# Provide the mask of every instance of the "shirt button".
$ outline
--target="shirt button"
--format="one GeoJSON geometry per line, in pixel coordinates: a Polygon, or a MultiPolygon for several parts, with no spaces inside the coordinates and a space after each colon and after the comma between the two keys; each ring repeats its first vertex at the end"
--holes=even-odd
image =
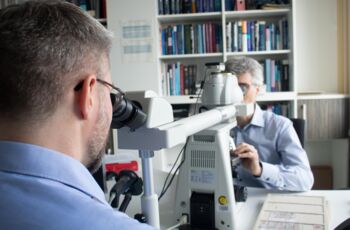
{"type": "Polygon", "coordinates": [[[268,181],[271,179],[269,177],[265,179],[268,181]]]}

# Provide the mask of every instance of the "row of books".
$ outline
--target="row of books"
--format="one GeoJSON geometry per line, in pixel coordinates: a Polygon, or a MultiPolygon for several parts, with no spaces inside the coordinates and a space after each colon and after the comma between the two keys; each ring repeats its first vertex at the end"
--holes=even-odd
{"type": "Polygon", "coordinates": [[[266,87],[266,92],[272,92],[289,91],[289,61],[287,60],[279,60],[265,59],[262,64],[264,69],[264,80],[266,87]]]}
{"type": "Polygon", "coordinates": [[[163,95],[166,96],[191,95],[196,94],[196,87],[197,65],[185,65],[179,62],[176,63],[168,64],[164,63],[162,67],[162,83],[163,95]]]}
{"type": "Polygon", "coordinates": [[[171,26],[166,27],[161,30],[161,37],[162,55],[188,54],[197,54],[207,53],[222,52],[222,29],[221,25],[216,23],[209,22],[202,24],[182,24],[171,26]]]}
{"type": "Polygon", "coordinates": [[[158,0],[158,6],[159,12],[158,10],[159,15],[176,14],[197,13],[212,12],[216,12],[221,11],[221,0],[158,0]]]}
{"type": "Polygon", "coordinates": [[[276,22],[267,22],[263,20],[258,21],[254,20],[249,21],[247,20],[231,21],[226,24],[226,31],[227,52],[232,52],[267,51],[274,50],[289,49],[289,45],[288,20],[284,18],[276,22]]]}
{"type": "MultiPolygon", "coordinates": [[[[221,11],[221,0],[158,0],[158,11],[159,15],[179,14],[194,13],[217,12],[221,11]]],[[[264,9],[264,7],[281,8],[288,8],[289,0],[280,0],[277,2],[272,0],[268,1],[246,0],[225,0],[225,11],[239,11],[243,10],[264,9]],[[269,4],[274,3],[276,4],[269,4]]]]}
{"type": "Polygon", "coordinates": [[[106,0],[66,0],[69,2],[74,4],[78,6],[83,10],[86,11],[92,16],[98,19],[105,18],[106,18],[106,0]]]}
{"type": "Polygon", "coordinates": [[[276,103],[272,104],[263,104],[259,106],[264,110],[270,111],[276,114],[281,115],[287,117],[291,116],[290,115],[290,108],[289,103],[276,103]]]}

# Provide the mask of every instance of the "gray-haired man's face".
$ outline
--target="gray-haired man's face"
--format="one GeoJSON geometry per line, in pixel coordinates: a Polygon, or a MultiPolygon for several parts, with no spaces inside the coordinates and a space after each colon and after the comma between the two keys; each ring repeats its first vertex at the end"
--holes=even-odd
{"type": "Polygon", "coordinates": [[[244,93],[244,102],[247,103],[254,103],[256,100],[257,96],[259,92],[259,87],[255,86],[252,82],[252,78],[251,74],[247,72],[238,76],[238,82],[241,88],[246,92],[242,92],[244,93]]]}

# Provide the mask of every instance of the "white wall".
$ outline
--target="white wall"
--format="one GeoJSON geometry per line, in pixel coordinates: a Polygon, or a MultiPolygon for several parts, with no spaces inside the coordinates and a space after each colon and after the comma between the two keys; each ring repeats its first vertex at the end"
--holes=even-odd
{"type": "Polygon", "coordinates": [[[294,44],[296,53],[295,60],[297,68],[295,74],[298,92],[307,91],[320,91],[333,93],[337,92],[337,32],[336,23],[337,9],[336,0],[294,0],[295,20],[294,44]]]}
{"type": "Polygon", "coordinates": [[[327,165],[332,167],[333,175],[333,188],[344,188],[348,187],[348,170],[349,166],[348,164],[349,160],[348,151],[349,153],[348,139],[333,139],[335,140],[321,141],[307,141],[305,144],[305,149],[308,155],[309,159],[311,165],[327,165]]]}
{"type": "Polygon", "coordinates": [[[113,41],[113,45],[111,53],[111,68],[112,78],[116,85],[125,91],[150,90],[160,93],[160,79],[156,76],[160,76],[158,68],[157,52],[159,43],[156,30],[158,30],[156,20],[156,0],[150,0],[146,1],[132,0],[123,1],[117,0],[107,0],[107,28],[113,32],[115,36],[113,41]],[[151,36],[146,39],[137,39],[131,40],[126,38],[123,34],[122,27],[128,24],[131,25],[136,22],[143,23],[151,26],[151,36]],[[136,45],[149,44],[152,46],[151,52],[147,55],[146,53],[141,53],[132,56],[123,54],[123,47],[129,45],[136,45]]]}

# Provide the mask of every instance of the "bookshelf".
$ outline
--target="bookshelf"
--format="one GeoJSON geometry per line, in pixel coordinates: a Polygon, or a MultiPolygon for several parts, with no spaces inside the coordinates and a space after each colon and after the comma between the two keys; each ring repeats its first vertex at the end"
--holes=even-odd
{"type": "MultiPolygon", "coordinates": [[[[197,101],[194,95],[184,95],[185,90],[171,90],[169,85],[182,88],[187,83],[181,66],[196,66],[196,71],[193,77],[195,83],[189,83],[194,89],[187,91],[192,93],[198,92],[198,85],[205,75],[205,69],[204,64],[210,62],[223,62],[235,56],[248,56],[256,59],[263,64],[267,59],[273,62],[283,62],[288,63],[288,89],[278,89],[272,93],[267,86],[268,91],[258,97],[258,101],[264,104],[276,104],[280,102],[289,104],[289,117],[296,117],[296,95],[294,71],[293,30],[293,0],[291,0],[288,8],[271,9],[267,10],[255,9],[240,11],[229,10],[230,6],[225,6],[226,0],[220,0],[206,1],[212,3],[211,8],[204,10],[203,5],[200,13],[188,9],[182,8],[182,14],[177,2],[206,2],[204,1],[155,0],[147,3],[141,3],[135,0],[117,4],[111,0],[107,0],[108,28],[115,32],[116,37],[122,36],[123,25],[124,21],[142,21],[151,26],[150,44],[153,49],[150,54],[151,58],[144,61],[137,61],[126,63],[123,59],[123,48],[117,45],[112,52],[112,74],[116,82],[125,90],[141,90],[150,89],[165,97],[171,104],[193,104],[197,101]],[[233,41],[234,35],[227,30],[230,23],[233,29],[234,23],[248,23],[253,27],[261,21],[267,29],[273,24],[274,29],[282,30],[281,19],[287,24],[285,40],[287,45],[271,43],[270,47],[234,50],[228,43],[228,36],[233,41]],[[164,4],[174,4],[174,9],[170,8],[165,11],[164,4]],[[126,72],[131,77],[127,80],[121,78],[126,72]],[[124,13],[137,10],[137,14],[124,13]],[[176,83],[169,83],[173,78],[176,83]],[[141,7],[142,11],[135,9],[141,7]],[[211,45],[207,46],[208,40],[211,45]],[[159,8],[163,4],[162,10],[159,8]],[[139,67],[135,71],[135,66],[139,67]],[[147,76],[142,76],[147,72],[147,76]],[[188,39],[189,35],[192,40],[188,39]]],[[[125,43],[122,38],[116,38],[116,42],[120,44],[125,43]]],[[[268,32],[268,34],[276,37],[276,33],[268,32]]],[[[279,69],[274,64],[273,69],[279,69]]],[[[200,6],[195,6],[197,11],[200,6]]]]}

